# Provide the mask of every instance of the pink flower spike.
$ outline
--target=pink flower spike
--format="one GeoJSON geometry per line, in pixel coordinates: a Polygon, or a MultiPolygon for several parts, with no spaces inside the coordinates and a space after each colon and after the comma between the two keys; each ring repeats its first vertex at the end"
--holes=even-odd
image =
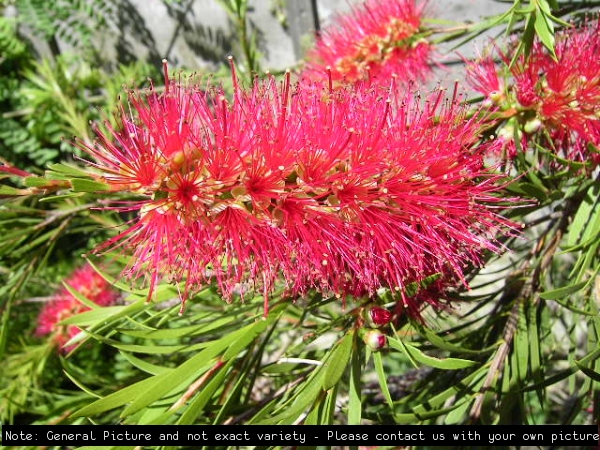
{"type": "MultiPolygon", "coordinates": [[[[80,332],[78,327],[71,325],[60,325],[61,321],[82,312],[89,310],[89,307],[83,304],[72,295],[64,286],[59,290],[43,308],[38,318],[38,326],[36,330],[36,336],[50,335],[53,342],[65,353],[72,350],[74,346],[64,347],[64,344],[80,332]]],[[[71,288],[99,306],[107,306],[113,304],[117,299],[118,293],[113,290],[108,282],[88,264],[77,269],[65,282],[71,288]]]]}
{"type": "Polygon", "coordinates": [[[581,27],[565,29],[555,34],[555,59],[551,56],[543,43],[537,39],[527,57],[521,54],[511,66],[512,56],[498,52],[505,69],[512,76],[512,80],[507,80],[508,87],[504,88],[499,73],[502,67],[494,67],[490,57],[469,65],[468,79],[473,87],[485,95],[501,108],[504,117],[511,117],[511,123],[499,130],[499,137],[504,140],[509,154],[515,155],[518,147],[525,151],[534,143],[551,151],[561,158],[578,162],[588,163],[588,167],[593,168],[600,164],[600,154],[592,149],[600,147],[600,115],[597,108],[600,103],[600,19],[586,21],[581,27]],[[503,88],[500,96],[495,95],[496,88],[503,88]]]}
{"type": "Polygon", "coordinates": [[[431,71],[430,60],[433,46],[419,35],[425,2],[419,7],[414,0],[367,0],[359,6],[353,7],[349,14],[336,16],[331,25],[322,31],[314,47],[307,55],[307,65],[304,74],[313,79],[340,81],[351,83],[364,79],[380,80],[384,83],[389,83],[389,78],[396,77],[405,85],[410,81],[424,80],[431,71]]]}
{"type": "MultiPolygon", "coordinates": [[[[312,290],[341,297],[373,297],[383,286],[398,295],[410,284],[441,272],[450,284],[465,283],[464,266],[478,263],[481,250],[500,250],[493,236],[511,226],[495,212],[497,203],[495,178],[484,169],[482,156],[489,143],[479,145],[481,125],[458,101],[444,101],[442,92],[432,94],[422,103],[412,95],[396,96],[377,84],[364,83],[330,88],[303,78],[294,89],[288,75],[280,85],[272,76],[245,89],[238,84],[230,100],[220,88],[171,81],[168,92],[130,93],[132,114],[122,117],[121,131],[113,130],[114,137],[100,135],[98,144],[87,151],[98,160],[92,164],[102,172],[97,176],[117,190],[138,195],[128,202],[113,206],[139,215],[126,229],[97,249],[119,249],[132,255],[124,276],[145,280],[151,295],[160,280],[185,284],[182,300],[213,281],[228,302],[235,296],[244,298],[249,291],[263,294],[266,314],[272,292],[283,287],[289,296],[305,295],[312,290]],[[157,176],[140,191],[137,173],[139,155],[146,155],[157,176]]],[[[424,304],[409,299],[401,308],[417,317],[424,304]]]]}

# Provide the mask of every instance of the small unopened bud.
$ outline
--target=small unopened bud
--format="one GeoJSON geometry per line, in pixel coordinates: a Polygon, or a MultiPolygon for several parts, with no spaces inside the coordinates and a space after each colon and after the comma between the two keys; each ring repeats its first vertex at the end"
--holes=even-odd
{"type": "Polygon", "coordinates": [[[382,327],[386,325],[390,322],[392,317],[392,313],[386,309],[377,306],[373,306],[368,308],[365,313],[366,317],[365,318],[369,326],[373,328],[378,328],[382,327]]]}
{"type": "Polygon", "coordinates": [[[525,133],[530,134],[534,133],[539,130],[542,125],[542,123],[540,119],[535,118],[526,122],[523,127],[523,129],[525,133]]]}
{"type": "Polygon", "coordinates": [[[381,332],[377,330],[372,329],[364,332],[362,339],[365,344],[373,351],[378,351],[386,347],[387,339],[385,335],[381,332]]]}
{"type": "Polygon", "coordinates": [[[494,90],[495,91],[490,92],[488,96],[492,103],[496,105],[499,105],[504,99],[504,94],[502,91],[498,91],[494,90]]]}

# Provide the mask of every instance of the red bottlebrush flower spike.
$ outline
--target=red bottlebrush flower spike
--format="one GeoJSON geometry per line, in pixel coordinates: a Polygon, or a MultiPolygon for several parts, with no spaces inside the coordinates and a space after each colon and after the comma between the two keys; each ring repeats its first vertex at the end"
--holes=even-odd
{"type": "MultiPolygon", "coordinates": [[[[55,344],[65,352],[71,351],[72,347],[64,347],[64,344],[81,331],[74,325],[61,325],[60,322],[65,319],[91,309],[77,300],[64,286],[59,290],[43,308],[38,318],[37,336],[51,335],[55,344]]],[[[100,306],[107,306],[113,304],[117,299],[118,293],[112,289],[110,284],[88,264],[76,270],[65,282],[73,289],[100,306]]]]}
{"type": "Polygon", "coordinates": [[[243,90],[234,78],[235,94],[230,102],[219,88],[209,87],[202,92],[196,85],[171,82],[165,93],[132,93],[130,101],[140,116],[122,116],[122,130],[111,137],[102,135],[94,148],[79,144],[98,160],[93,165],[104,173],[97,176],[115,189],[146,195],[121,208],[139,211],[137,220],[99,249],[121,247],[129,249],[133,256],[125,274],[132,278],[149,277],[150,295],[160,279],[186,283],[182,298],[215,280],[226,299],[254,288],[263,292],[266,312],[269,293],[283,280],[290,296],[302,295],[313,289],[338,296],[374,296],[382,286],[402,296],[400,308],[417,317],[422,306],[403,294],[405,286],[443,272],[451,281],[464,280],[462,272],[466,264],[478,264],[481,249],[498,250],[492,236],[508,224],[495,213],[494,179],[483,169],[482,149],[473,149],[479,140],[480,125],[457,103],[442,101],[443,93],[433,93],[422,108],[412,95],[390,99],[388,90],[364,83],[330,90],[305,79],[293,90],[288,73],[281,87],[272,77],[243,90]],[[153,182],[138,182],[150,166],[153,182]]]}
{"type": "Polygon", "coordinates": [[[424,5],[418,6],[414,0],[367,0],[348,14],[337,16],[332,25],[322,31],[313,49],[308,53],[305,74],[314,79],[327,80],[329,71],[334,81],[354,82],[366,79],[379,79],[386,83],[393,75],[403,82],[425,79],[431,70],[430,61],[432,50],[431,44],[418,36],[422,18],[424,5]]]}
{"type": "MultiPolygon", "coordinates": [[[[564,30],[556,34],[555,59],[550,56],[545,46],[537,40],[528,56],[520,56],[510,70],[513,79],[512,85],[507,88],[507,97],[492,99],[507,112],[513,112],[514,119],[504,137],[507,141],[522,133],[522,147],[526,149],[530,134],[541,139],[540,143],[563,158],[580,162],[591,162],[592,167],[600,164],[600,153],[589,150],[589,144],[600,147],[600,115],[597,108],[600,103],[600,20],[586,23],[581,27],[564,30]],[[515,126],[520,127],[515,134],[515,126]]],[[[491,99],[500,68],[494,68],[490,58],[479,64],[472,64],[469,70],[471,85],[491,99]]],[[[504,65],[508,66],[512,59],[507,55],[501,54],[504,65]]]]}

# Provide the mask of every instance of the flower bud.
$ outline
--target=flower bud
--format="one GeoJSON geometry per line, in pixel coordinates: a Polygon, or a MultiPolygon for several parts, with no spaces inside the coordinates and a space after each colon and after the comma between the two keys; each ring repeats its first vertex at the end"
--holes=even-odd
{"type": "Polygon", "coordinates": [[[369,326],[373,328],[378,328],[382,327],[386,325],[390,322],[393,314],[386,309],[376,306],[372,306],[366,310],[366,320],[369,326]]]}
{"type": "Polygon", "coordinates": [[[367,330],[362,336],[363,342],[373,351],[378,351],[382,349],[386,346],[387,342],[387,338],[384,334],[377,330],[367,330]]]}
{"type": "Polygon", "coordinates": [[[523,130],[528,134],[532,134],[536,132],[541,128],[542,124],[541,120],[537,118],[536,118],[526,122],[523,127],[523,130]]]}
{"type": "Polygon", "coordinates": [[[502,91],[494,90],[495,91],[490,92],[488,96],[492,103],[496,105],[500,105],[504,99],[504,94],[502,91]]]}

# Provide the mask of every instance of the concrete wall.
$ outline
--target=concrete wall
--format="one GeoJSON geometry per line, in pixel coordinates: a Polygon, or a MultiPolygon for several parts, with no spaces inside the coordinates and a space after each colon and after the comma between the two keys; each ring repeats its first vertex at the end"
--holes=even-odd
{"type": "MultiPolygon", "coordinates": [[[[167,58],[174,69],[178,67],[203,72],[214,71],[231,54],[237,57],[238,63],[243,63],[236,27],[219,0],[105,0],[113,5],[112,11],[107,15],[108,28],[96,37],[100,49],[106,61],[117,63],[145,60],[159,67],[163,58],[167,58]]],[[[261,58],[261,69],[282,70],[294,66],[301,57],[303,48],[308,48],[313,35],[316,21],[323,27],[328,26],[335,14],[349,11],[350,5],[361,0],[249,0],[249,17],[251,28],[256,30],[261,58]],[[317,18],[311,17],[315,9],[317,18]]],[[[479,21],[484,17],[504,12],[511,4],[494,0],[428,0],[428,16],[449,22],[442,25],[431,25],[444,27],[479,21]]],[[[448,67],[437,71],[437,76],[447,85],[455,79],[463,77],[461,61],[451,49],[451,45],[440,45],[437,50],[441,59],[448,67]]],[[[476,46],[482,47],[489,39],[489,33],[460,48],[461,54],[468,57],[476,54],[476,46]]],[[[69,50],[68,42],[59,40],[60,51],[69,50]]],[[[41,54],[46,53],[47,49],[41,48],[41,54]]]]}
{"type": "MultiPolygon", "coordinates": [[[[144,59],[157,64],[166,56],[174,67],[183,67],[200,71],[211,70],[224,61],[229,54],[241,55],[238,43],[237,30],[218,0],[112,0],[115,7],[109,19],[109,30],[98,37],[107,60],[127,62],[136,59],[144,59]]],[[[307,14],[312,3],[317,7],[319,24],[326,27],[336,13],[347,11],[354,0],[249,0],[250,6],[249,16],[252,28],[257,29],[262,68],[280,70],[293,66],[298,59],[294,51],[294,41],[290,35],[299,33],[292,28],[300,21],[296,15],[307,14]],[[281,15],[287,13],[287,27],[281,22],[281,15]]],[[[453,22],[478,21],[483,17],[505,11],[510,5],[493,0],[429,0],[428,10],[433,17],[453,22]]],[[[441,46],[439,50],[444,60],[452,63],[457,58],[448,53],[448,46],[441,46]]],[[[474,53],[474,44],[470,43],[460,50],[466,57],[474,53]]],[[[310,17],[305,16],[303,26],[310,22],[310,17]]],[[[61,42],[61,48],[68,48],[68,43],[61,42]]],[[[485,41],[484,37],[477,40],[480,44],[485,41]]],[[[306,48],[306,41],[301,44],[306,48]]]]}

